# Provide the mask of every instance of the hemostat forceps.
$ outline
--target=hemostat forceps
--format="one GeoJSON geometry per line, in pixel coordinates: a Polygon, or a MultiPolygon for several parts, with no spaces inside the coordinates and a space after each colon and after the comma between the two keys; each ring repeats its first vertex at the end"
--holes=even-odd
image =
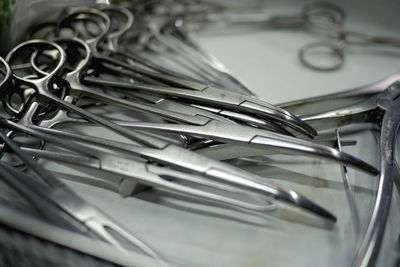
{"type": "MultiPolygon", "coordinates": [[[[144,165],[131,159],[138,159],[138,155],[142,157],[149,157],[155,159],[155,155],[151,155],[152,151],[144,148],[99,138],[38,127],[31,128],[2,119],[1,122],[2,126],[6,128],[23,132],[51,142],[61,146],[85,155],[84,158],[66,154],[60,154],[37,150],[26,150],[33,151],[33,154],[61,161],[66,161],[70,163],[103,170],[121,175],[125,177],[135,177],[136,180],[170,189],[176,192],[181,191],[179,187],[165,181],[164,177],[173,177],[201,184],[200,180],[196,180],[194,176],[185,176],[173,170],[162,168],[146,164],[144,165]],[[130,152],[131,156],[105,153],[73,142],[67,143],[62,139],[55,137],[55,135],[91,144],[125,152],[130,152]],[[151,180],[146,180],[148,176],[151,180]]],[[[293,191],[284,189],[278,185],[271,182],[256,182],[263,178],[249,173],[245,179],[240,177],[246,173],[246,172],[222,163],[215,162],[211,165],[211,161],[205,158],[201,161],[194,158],[190,161],[198,166],[185,166],[190,171],[195,170],[212,179],[247,191],[249,190],[260,196],[269,197],[300,207],[334,222],[336,218],[328,212],[293,191]],[[230,168],[231,173],[226,173],[225,168],[230,168]],[[233,171],[241,175],[232,175],[233,171]],[[221,175],[221,171],[227,174],[225,176],[221,175]]],[[[179,152],[181,156],[174,155],[174,149],[171,145],[162,151],[157,152],[157,161],[167,163],[170,165],[174,164],[183,167],[180,162],[179,158],[184,158],[189,156],[179,152]]],[[[264,206],[247,204],[230,200],[225,203],[233,206],[251,208],[254,210],[270,210],[270,204],[264,206]]],[[[212,194],[196,195],[208,199],[213,199],[212,194]]],[[[220,198],[215,200],[223,203],[227,199],[220,198]]],[[[222,186],[223,191],[228,187],[222,186]]],[[[193,194],[185,189],[187,193],[193,194]]],[[[186,159],[186,164],[190,162],[186,159]]],[[[204,181],[203,185],[208,185],[204,181]]]]}
{"type": "MultiPolygon", "coordinates": [[[[375,175],[378,171],[370,165],[358,159],[343,152],[340,152],[327,146],[317,144],[308,141],[282,135],[260,129],[233,124],[211,119],[203,125],[183,125],[167,123],[135,122],[116,122],[118,125],[139,130],[162,132],[169,132],[181,135],[183,134],[195,137],[201,137],[233,145],[242,145],[244,149],[253,149],[262,150],[268,152],[299,154],[317,157],[321,157],[339,162],[344,163],[375,175]]],[[[69,121],[85,123],[85,121],[69,117],[65,111],[61,110],[55,115],[65,119],[58,122],[56,119],[44,120],[38,124],[45,127],[47,126],[53,127],[55,124],[69,121]]],[[[29,108],[26,115],[32,114],[29,108]]],[[[31,119],[25,119],[26,122],[31,119]]]]}
{"type": "MultiPolygon", "coordinates": [[[[67,73],[64,79],[70,84],[70,93],[75,96],[88,96],[92,98],[114,104],[117,104],[127,108],[131,107],[137,110],[143,110],[158,114],[165,118],[173,118],[192,125],[165,124],[147,123],[132,123],[126,125],[132,128],[172,132],[180,134],[188,134],[194,136],[206,137],[218,141],[229,143],[240,143],[246,145],[252,145],[259,148],[263,147],[269,150],[275,149],[314,156],[320,156],[329,159],[337,160],[350,165],[375,174],[377,173],[375,168],[351,156],[328,147],[319,145],[296,138],[287,137],[251,127],[245,127],[240,125],[217,121],[213,117],[195,116],[189,116],[174,112],[168,112],[164,110],[145,106],[104,94],[79,83],[80,77],[90,61],[90,51],[87,45],[78,39],[62,40],[58,42],[64,42],[81,46],[86,49],[86,57],[74,71],[67,73]]],[[[100,80],[92,78],[98,83],[105,84],[100,80]]],[[[121,82],[112,82],[116,84],[121,82]]]]}
{"type": "MultiPolygon", "coordinates": [[[[70,47],[80,48],[84,50],[85,54],[75,69],[65,74],[64,78],[69,84],[69,93],[74,96],[85,96],[96,99],[101,101],[137,111],[146,112],[159,115],[165,119],[183,123],[203,125],[208,122],[208,118],[227,121],[228,119],[195,107],[188,107],[174,100],[172,109],[171,106],[171,100],[158,98],[151,104],[138,103],[118,98],[90,88],[81,83],[81,81],[86,71],[92,64],[94,54],[88,45],[80,39],[75,38],[71,39],[62,38],[55,41],[61,45],[66,45],[70,47]]],[[[222,115],[259,125],[264,128],[286,134],[291,134],[280,126],[272,122],[266,121],[241,114],[233,112],[212,109],[212,112],[216,112],[222,115]]],[[[32,68],[44,75],[48,75],[35,65],[35,56],[31,61],[32,68]]],[[[146,97],[143,95],[138,98],[146,97]]]]}
{"type": "Polygon", "coordinates": [[[201,126],[160,123],[135,122],[119,123],[120,125],[137,129],[143,129],[153,131],[163,131],[190,135],[204,137],[218,141],[231,144],[241,144],[245,146],[250,146],[256,149],[264,149],[267,151],[273,151],[279,153],[290,153],[321,157],[327,159],[333,160],[347,164],[373,174],[378,174],[377,170],[372,166],[352,156],[329,147],[304,140],[296,138],[273,133],[268,131],[231,124],[221,123],[217,121],[210,120],[207,124],[201,126]]]}
{"type": "MultiPolygon", "coordinates": [[[[65,55],[61,47],[51,42],[35,40],[26,42],[16,47],[7,55],[7,59],[10,61],[16,57],[18,53],[27,46],[40,47],[55,49],[60,52],[61,58],[55,69],[48,75],[40,78],[32,79],[25,79],[14,74],[13,77],[17,81],[34,88],[39,98],[79,115],[88,120],[108,128],[115,132],[147,146],[148,147],[133,146],[129,146],[125,143],[120,143],[118,149],[151,160],[200,174],[224,183],[232,184],[275,199],[281,202],[301,208],[331,221],[337,220],[333,215],[313,202],[295,192],[282,187],[274,183],[265,181],[259,183],[263,178],[227,164],[213,160],[164,141],[141,133],[130,130],[97,116],[59,98],[51,93],[48,87],[55,75],[59,72],[65,61],[65,55]]],[[[101,139],[94,143],[97,145],[104,145],[107,140],[101,139]]],[[[88,137],[84,141],[89,143],[93,142],[94,138],[88,137]]],[[[11,71],[6,62],[3,62],[10,73],[11,71]]],[[[6,127],[12,122],[2,124],[6,127]]],[[[67,134],[67,138],[73,136],[72,134],[67,134]]],[[[82,136],[76,135],[82,141],[82,136]]]]}
{"type": "Polygon", "coordinates": [[[157,86],[135,83],[118,82],[89,77],[86,77],[82,80],[91,84],[108,86],[122,90],[132,90],[149,92],[169,97],[176,97],[184,100],[190,102],[198,103],[200,108],[204,105],[214,107],[223,108],[237,112],[242,112],[246,114],[262,116],[265,119],[279,122],[308,136],[314,136],[318,134],[313,129],[303,122],[294,117],[289,113],[283,110],[277,110],[275,107],[260,100],[239,94],[228,92],[222,89],[217,89],[212,86],[206,86],[198,90],[157,86]]]}
{"type": "MultiPolygon", "coordinates": [[[[351,97],[355,98],[364,97],[365,100],[356,103],[352,105],[347,105],[326,111],[325,109],[321,112],[300,116],[305,120],[319,129],[330,127],[336,127],[359,122],[367,122],[377,124],[380,128],[380,173],[378,190],[372,216],[361,244],[353,261],[353,266],[362,266],[375,260],[379,252],[380,246],[383,236],[389,210],[392,195],[393,181],[398,187],[400,184],[400,175],[398,158],[396,159],[395,148],[398,141],[398,134],[400,123],[400,84],[397,78],[398,74],[392,76],[385,80],[371,85],[332,95],[320,97],[322,106],[329,106],[330,101],[335,102],[343,97],[351,97]]],[[[319,102],[317,97],[285,105],[295,108],[296,106],[306,109],[308,104],[315,106],[319,102]]]]}
{"type": "MultiPolygon", "coordinates": [[[[339,161],[369,172],[375,174],[377,173],[375,168],[351,156],[328,147],[312,143],[301,139],[288,137],[252,127],[246,127],[236,124],[217,121],[212,117],[205,117],[203,113],[199,116],[189,116],[174,112],[168,112],[164,110],[145,106],[104,94],[79,83],[83,71],[87,66],[90,61],[90,51],[87,45],[78,39],[62,40],[58,41],[78,45],[86,49],[86,57],[74,71],[67,73],[64,79],[70,84],[70,93],[75,96],[88,96],[95,99],[129,108],[130,107],[136,110],[143,110],[158,114],[165,118],[173,118],[192,125],[169,124],[165,123],[160,124],[154,123],[131,123],[125,125],[132,128],[172,132],[180,134],[188,134],[192,136],[197,136],[204,137],[227,143],[238,143],[246,145],[252,145],[258,148],[264,147],[268,150],[275,149],[314,156],[322,157],[339,161]]],[[[97,84],[105,84],[97,78],[93,78],[97,84]]],[[[119,84],[121,82],[112,82],[119,84]]]]}
{"type": "Polygon", "coordinates": [[[98,92],[79,83],[80,77],[90,61],[90,51],[88,46],[83,42],[78,39],[60,39],[59,42],[63,42],[80,46],[85,49],[86,54],[85,58],[74,71],[67,73],[64,79],[70,84],[70,93],[75,96],[87,96],[110,103],[119,105],[141,111],[143,110],[152,112],[167,118],[171,118],[199,126],[165,124],[130,124],[130,127],[134,127],[142,129],[168,131],[205,137],[228,143],[236,142],[248,145],[251,144],[259,148],[265,147],[269,150],[273,148],[310,155],[319,156],[340,161],[367,171],[372,173],[376,173],[375,168],[359,160],[344,153],[341,153],[331,148],[318,145],[300,139],[292,138],[288,138],[251,127],[245,127],[238,125],[229,124],[215,121],[213,117],[209,118],[202,116],[189,116],[171,111],[171,112],[134,103],[98,92]]]}
{"type": "MultiPolygon", "coordinates": [[[[116,87],[134,90],[140,90],[197,102],[201,104],[207,103],[209,105],[220,107],[249,114],[255,114],[269,120],[276,121],[309,136],[314,136],[318,133],[294,115],[272,105],[258,99],[220,89],[214,86],[186,80],[172,76],[147,70],[124,62],[112,57],[112,51],[108,52],[107,55],[103,55],[98,51],[100,43],[105,37],[110,28],[110,19],[103,13],[96,10],[89,9],[87,10],[79,10],[63,18],[59,24],[59,28],[65,27],[76,18],[82,19],[83,14],[102,17],[105,24],[100,28],[105,30],[95,38],[90,40],[90,48],[93,55],[93,59],[98,63],[106,63],[121,67],[122,68],[179,87],[155,86],[138,83],[119,83],[109,84],[110,82],[92,78],[88,79],[91,83],[118,86],[116,87]]],[[[88,82],[87,78],[82,80],[88,82]]]]}
{"type": "MultiPolygon", "coordinates": [[[[39,106],[38,102],[33,102],[28,108],[21,119],[19,125],[8,121],[7,126],[15,130],[20,130],[67,149],[83,154],[82,156],[67,153],[47,151],[25,148],[21,148],[26,152],[36,156],[64,163],[96,169],[115,174],[122,177],[119,184],[119,192],[128,195],[132,193],[134,185],[138,182],[177,193],[183,194],[226,205],[254,211],[264,212],[273,209],[274,205],[264,200],[262,204],[243,201],[233,198],[194,188],[176,183],[169,179],[179,180],[228,192],[244,195],[249,193],[245,190],[228,185],[212,181],[196,175],[154,165],[136,157],[130,153],[124,153],[120,151],[116,154],[112,154],[93,148],[82,145],[77,145],[72,139],[85,142],[89,138],[93,138],[93,142],[100,147],[99,143],[103,143],[102,147],[109,150],[123,144],[95,137],[81,136],[71,133],[54,130],[34,125],[32,121],[33,117],[36,113],[39,106]],[[69,136],[69,142],[65,143],[61,139],[53,136],[57,134],[66,138],[69,136]]],[[[105,183],[97,179],[94,184],[102,186],[105,183]]]]}

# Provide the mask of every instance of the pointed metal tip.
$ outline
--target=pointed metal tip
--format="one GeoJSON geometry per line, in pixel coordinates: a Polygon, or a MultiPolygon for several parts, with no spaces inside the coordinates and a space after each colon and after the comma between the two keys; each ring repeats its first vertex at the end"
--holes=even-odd
{"type": "Polygon", "coordinates": [[[278,135],[274,133],[268,133],[268,135],[261,136],[261,135],[255,137],[251,140],[251,144],[272,147],[281,149],[285,151],[289,151],[295,154],[301,154],[306,156],[319,157],[341,163],[346,165],[377,176],[380,172],[375,167],[364,161],[358,158],[344,152],[341,152],[333,148],[324,145],[318,144],[305,140],[282,135],[278,135]]]}
{"type": "Polygon", "coordinates": [[[285,119],[291,122],[289,123],[282,122],[287,125],[287,126],[297,130],[298,131],[302,132],[312,138],[318,135],[318,132],[309,124],[305,121],[299,117],[283,109],[281,109],[281,113],[287,118],[285,119]]]}
{"type": "Polygon", "coordinates": [[[290,189],[288,192],[287,190],[287,195],[280,195],[280,199],[283,201],[287,202],[289,204],[294,205],[302,209],[330,222],[334,223],[338,222],[336,216],[324,208],[320,206],[314,202],[290,189]]]}
{"type": "Polygon", "coordinates": [[[240,104],[240,108],[244,111],[253,114],[257,114],[262,116],[267,119],[275,120],[299,132],[307,135],[311,137],[318,135],[317,131],[310,125],[305,121],[293,114],[281,108],[279,108],[268,103],[264,102],[260,100],[256,100],[252,99],[251,101],[244,101],[240,104]]]}
{"type": "Polygon", "coordinates": [[[324,208],[320,206],[314,202],[304,197],[301,197],[298,202],[300,207],[320,217],[333,223],[335,223],[338,221],[337,220],[336,216],[324,208]]]}
{"type": "Polygon", "coordinates": [[[284,124],[288,127],[289,127],[303,134],[311,139],[312,139],[317,136],[318,136],[318,132],[310,125],[305,121],[298,117],[293,115],[289,115],[291,116],[286,119],[288,121],[286,122],[281,122],[284,124]]]}
{"type": "MultiPolygon", "coordinates": [[[[375,176],[379,175],[380,173],[380,171],[373,166],[363,161],[361,161],[362,169],[363,170],[364,170],[375,176]]],[[[356,159],[360,161],[360,160],[356,158],[356,159]]]]}
{"type": "Polygon", "coordinates": [[[318,134],[318,132],[310,125],[308,123],[297,117],[296,117],[300,122],[303,127],[309,134],[313,136],[317,136],[318,134]]]}
{"type": "Polygon", "coordinates": [[[316,136],[318,136],[318,132],[310,125],[305,121],[298,117],[291,114],[290,113],[290,117],[286,119],[288,121],[281,121],[282,123],[291,128],[301,133],[302,133],[311,138],[313,138],[316,136]]]}
{"type": "Polygon", "coordinates": [[[333,223],[336,223],[337,221],[337,220],[336,216],[331,213],[325,209],[319,206],[317,206],[315,213],[321,217],[333,223]]]}

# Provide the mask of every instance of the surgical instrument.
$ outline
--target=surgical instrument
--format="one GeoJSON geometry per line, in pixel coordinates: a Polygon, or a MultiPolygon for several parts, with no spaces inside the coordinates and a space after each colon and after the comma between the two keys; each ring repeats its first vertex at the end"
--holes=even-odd
{"type": "MultiPolygon", "coordinates": [[[[138,153],[144,156],[151,157],[152,152],[145,148],[139,147],[95,137],[63,132],[39,127],[31,128],[4,119],[0,119],[1,126],[11,129],[20,131],[49,141],[86,155],[85,158],[73,156],[68,157],[66,154],[49,153],[40,150],[34,151],[35,155],[51,158],[55,160],[67,161],[71,163],[99,169],[120,174],[125,177],[134,177],[142,182],[163,186],[170,189],[179,191],[179,186],[168,182],[163,176],[190,180],[192,177],[181,175],[176,171],[158,167],[150,164],[143,164],[139,161],[132,160],[132,156],[138,153]],[[72,142],[66,143],[54,135],[81,141],[99,146],[111,147],[120,151],[130,152],[134,154],[127,159],[127,155],[121,156],[117,154],[101,153],[95,149],[72,142]]],[[[240,188],[251,191],[265,197],[271,197],[282,202],[300,207],[331,221],[335,221],[335,217],[328,212],[293,191],[289,191],[271,182],[257,182],[262,178],[248,173],[245,179],[241,177],[245,172],[241,170],[225,164],[216,162],[212,166],[208,166],[211,160],[204,158],[208,161],[204,161],[199,165],[200,161],[195,162],[197,171],[207,176],[240,188]],[[229,177],[222,175],[226,169],[235,170],[236,176],[231,173],[229,177]]],[[[174,149],[171,144],[166,150],[157,152],[157,161],[163,160],[164,163],[175,164],[180,164],[175,157],[170,158],[174,149]]],[[[235,205],[231,199],[227,204],[235,205]]],[[[182,150],[180,152],[183,158],[185,158],[182,150]]],[[[223,202],[222,198],[215,200],[223,202]]],[[[264,206],[269,210],[270,206],[264,206]]],[[[244,205],[235,203],[237,206],[244,205]]],[[[193,165],[188,167],[193,169],[193,165]]]]}
{"type": "MultiPolygon", "coordinates": [[[[166,189],[173,192],[183,194],[226,205],[254,211],[267,211],[274,208],[267,200],[262,204],[242,201],[232,198],[183,185],[169,180],[172,178],[203,186],[233,193],[238,193],[244,195],[249,193],[246,191],[216,182],[206,180],[205,177],[201,177],[191,174],[152,165],[151,163],[143,163],[143,160],[138,159],[129,153],[122,153],[123,155],[110,154],[103,151],[81,145],[84,148],[77,148],[72,139],[80,141],[85,139],[83,135],[81,136],[67,132],[53,131],[46,130],[46,128],[35,126],[32,121],[34,116],[39,106],[35,101],[29,108],[21,119],[20,125],[25,125],[25,128],[17,127],[17,124],[8,121],[7,125],[14,125],[13,129],[23,129],[25,132],[31,129],[30,133],[48,141],[58,144],[68,149],[76,150],[85,156],[65,154],[59,152],[43,151],[27,148],[20,148],[26,152],[38,156],[65,163],[73,164],[104,171],[120,176],[119,191],[125,195],[131,194],[133,189],[125,188],[128,184],[123,181],[128,180],[134,183],[138,182],[160,188],[166,189]],[[59,139],[53,136],[40,134],[39,132],[31,130],[43,131],[46,133],[64,133],[60,136],[68,137],[72,140],[68,143],[63,142],[59,139]]],[[[117,143],[104,139],[91,137],[86,138],[93,138],[97,145],[103,147],[109,149],[116,148],[118,144],[122,147],[124,143],[117,143]],[[103,142],[102,146],[98,144],[103,142]]],[[[110,187],[101,180],[91,181],[100,186],[106,185],[110,187]]],[[[129,145],[125,144],[128,150],[129,145]]]]}
{"type": "Polygon", "coordinates": [[[311,26],[318,23],[327,21],[339,24],[343,24],[345,17],[345,13],[342,8],[334,4],[327,2],[313,2],[305,5],[300,13],[292,15],[290,14],[268,16],[265,14],[247,14],[242,12],[237,14],[230,14],[222,15],[210,13],[211,14],[202,14],[198,16],[189,16],[185,17],[185,23],[197,22],[202,24],[201,26],[207,26],[208,23],[213,24],[220,22],[235,26],[235,27],[242,26],[259,26],[265,28],[269,27],[272,28],[303,28],[311,26]]]}
{"type": "MultiPolygon", "coordinates": [[[[28,41],[16,47],[7,56],[7,60],[12,61],[22,49],[26,49],[25,46],[50,48],[59,50],[62,58],[54,70],[47,76],[35,79],[25,79],[14,74],[13,78],[22,83],[35,88],[39,96],[61,107],[80,115],[84,118],[100,124],[143,144],[147,145],[150,147],[128,146],[124,143],[121,144],[119,149],[125,150],[129,148],[131,153],[169,165],[174,166],[196,172],[211,178],[245,188],[249,190],[270,196],[275,199],[302,208],[331,221],[335,221],[335,217],[325,210],[309,200],[290,190],[285,189],[271,182],[262,181],[262,183],[256,182],[262,180],[262,178],[226,164],[212,160],[155,138],[136,132],[132,131],[103,119],[61,99],[47,91],[48,84],[60,70],[65,59],[65,54],[60,46],[44,41],[28,41]]],[[[11,122],[3,120],[3,126],[9,126],[11,122]]],[[[105,140],[101,139],[97,145],[104,145],[105,140]]],[[[90,137],[85,142],[90,142],[94,139],[90,137]]],[[[11,73],[11,68],[7,70],[11,73]]],[[[7,66],[6,62],[3,63],[7,66]]]]}
{"type": "MultiPolygon", "coordinates": [[[[197,136],[204,136],[224,142],[239,142],[247,145],[252,144],[258,147],[265,146],[268,150],[277,148],[297,153],[320,156],[330,159],[339,160],[372,173],[376,173],[375,168],[343,153],[338,153],[335,150],[298,139],[282,137],[266,131],[243,127],[239,125],[228,125],[213,120],[206,117],[188,117],[183,114],[178,116],[188,123],[200,125],[201,127],[187,125],[169,124],[146,124],[141,126],[137,123],[136,128],[168,131],[189,134],[197,136]]],[[[89,47],[84,43],[78,39],[61,39],[58,41],[79,45],[85,48],[86,54],[85,58],[76,69],[66,74],[65,79],[70,85],[70,93],[75,96],[87,96],[126,107],[143,108],[141,110],[146,108],[146,106],[135,106],[128,101],[112,97],[93,90],[80,84],[79,80],[90,59],[90,54],[89,47]]],[[[160,114],[168,117],[168,113],[160,109],[156,114],[160,114]]],[[[91,80],[101,84],[108,84],[96,78],[91,80]]],[[[135,124],[130,124],[132,128],[135,124]]],[[[175,119],[178,118],[173,115],[175,119]]]]}
{"type": "Polygon", "coordinates": [[[322,71],[330,71],[338,69],[343,66],[345,59],[345,48],[348,46],[375,46],[400,47],[400,38],[396,37],[382,37],[354,31],[346,29],[343,25],[345,17],[344,10],[335,4],[324,2],[316,2],[314,3],[306,4],[301,15],[295,16],[278,15],[269,17],[263,14],[235,14],[220,16],[217,14],[204,15],[194,16],[187,16],[185,20],[187,24],[196,22],[205,26],[208,24],[216,24],[221,21],[236,27],[239,26],[258,26],[264,29],[267,27],[277,29],[287,28],[294,28],[299,27],[311,30],[323,31],[334,40],[319,41],[313,42],[305,45],[299,50],[298,55],[302,64],[311,69],[322,71]],[[318,57],[312,53],[317,52],[320,57],[321,52],[327,55],[332,60],[328,63],[318,62],[318,57]]]}
{"type": "MultiPolygon", "coordinates": [[[[167,131],[198,136],[202,136],[224,142],[236,142],[248,145],[252,144],[256,147],[261,148],[261,146],[265,146],[267,150],[273,149],[277,149],[294,153],[307,154],[313,156],[320,156],[330,159],[338,160],[367,171],[371,173],[376,174],[375,168],[366,164],[355,158],[343,153],[338,153],[336,150],[299,139],[282,136],[262,130],[224,123],[202,117],[190,117],[184,121],[201,127],[188,125],[171,124],[131,123],[130,127],[150,130],[167,131]],[[200,123],[195,121],[200,119],[200,123]]],[[[88,50],[86,57],[82,64],[75,70],[66,74],[65,79],[70,85],[70,92],[72,95],[79,96],[83,95],[108,102],[121,104],[128,107],[133,106],[128,101],[116,99],[110,96],[102,94],[87,87],[79,84],[80,77],[87,64],[89,55],[90,55],[88,50]]],[[[63,42],[77,42],[87,49],[89,48],[77,40],[71,39],[63,42]]],[[[100,84],[108,84],[97,78],[93,80],[100,84]]],[[[156,114],[163,114],[162,109],[156,114]]]]}
{"type": "Polygon", "coordinates": [[[300,49],[299,54],[300,61],[306,66],[312,69],[323,71],[335,70],[341,68],[345,60],[345,54],[344,49],[348,46],[377,46],[400,47],[400,38],[396,38],[380,37],[353,31],[345,29],[342,25],[330,22],[323,22],[315,25],[315,27],[334,33],[337,39],[333,41],[319,41],[307,44],[300,49]],[[333,61],[327,65],[323,65],[314,60],[310,56],[313,51],[329,51],[328,55],[333,55],[333,61]]]}
{"type": "MultiPolygon", "coordinates": [[[[270,116],[281,123],[286,124],[290,127],[302,132],[307,128],[306,134],[310,136],[317,134],[308,127],[286,112],[282,110],[276,110],[270,105],[261,101],[243,96],[212,88],[207,88],[201,92],[181,89],[182,92],[196,93],[198,101],[207,100],[207,94],[214,93],[209,98],[216,104],[224,106],[239,107],[239,110],[243,110],[249,112],[257,112],[261,115],[266,115],[266,112],[270,113],[270,116]],[[224,101],[218,99],[222,94],[225,98],[224,101]],[[292,121],[294,123],[287,123],[286,120],[292,121]]],[[[92,90],[84,86],[80,83],[81,77],[93,59],[99,64],[98,60],[122,66],[129,69],[131,67],[125,63],[116,61],[109,57],[100,56],[97,50],[97,42],[91,41],[90,48],[81,43],[86,52],[85,58],[75,71],[68,73],[65,79],[69,81],[73,93],[81,95],[97,96],[104,100],[112,101],[115,104],[123,104],[128,107],[152,112],[170,119],[187,122],[189,119],[193,122],[200,119],[199,117],[195,118],[188,118],[183,114],[177,114],[171,111],[169,112],[161,111],[156,108],[152,108],[137,104],[129,103],[126,101],[116,99],[109,96],[94,94],[92,90]]],[[[218,110],[218,114],[229,115],[236,119],[249,120],[249,116],[241,116],[229,111],[218,110]]],[[[268,123],[276,130],[280,131],[281,133],[285,132],[276,125],[272,123],[268,123]]],[[[196,85],[198,89],[199,83],[190,82],[190,86],[196,85]]],[[[101,40],[101,34],[95,40],[101,40]]],[[[79,43],[79,38],[74,40],[79,43]]],[[[72,18],[67,17],[66,21],[72,18]]],[[[72,38],[68,43],[73,42],[72,38]]],[[[202,85],[203,88],[208,86],[202,85]]],[[[77,14],[82,14],[78,12],[77,14]]]]}
{"type": "MultiPolygon", "coordinates": [[[[164,74],[152,72],[123,62],[112,57],[109,51],[106,57],[98,52],[98,46],[100,41],[106,36],[110,22],[106,15],[102,15],[105,21],[105,30],[89,43],[91,51],[96,62],[103,62],[115,65],[151,78],[159,79],[163,82],[174,84],[183,88],[162,87],[158,88],[159,93],[165,94],[186,99],[191,95],[189,99],[212,105],[216,105],[230,109],[235,109],[242,112],[250,113],[254,113],[285,125],[301,133],[311,136],[315,136],[316,132],[305,124],[295,116],[273,106],[263,101],[250,97],[239,94],[232,93],[222,89],[217,88],[212,85],[202,84],[178,78],[164,74]]],[[[79,18],[83,14],[102,14],[97,11],[91,10],[79,10],[65,17],[59,24],[60,28],[65,27],[75,18],[79,18]]],[[[142,90],[148,90],[155,89],[144,84],[135,83],[142,90]]]]}
{"type": "MultiPolygon", "coordinates": [[[[400,86],[394,75],[385,80],[368,86],[362,87],[328,96],[321,96],[322,107],[328,106],[332,109],[327,111],[323,107],[320,113],[309,114],[305,114],[301,117],[319,129],[325,128],[342,126],[354,123],[375,123],[380,129],[380,137],[379,141],[380,149],[380,169],[379,184],[375,203],[372,215],[365,234],[362,239],[358,252],[353,259],[353,266],[357,266],[364,265],[375,261],[379,251],[383,236],[389,210],[393,187],[394,183],[398,187],[400,183],[400,173],[398,163],[395,158],[395,146],[397,141],[400,122],[400,86]],[[341,106],[337,107],[337,100],[343,97],[363,98],[365,99],[346,106],[341,106]],[[325,105],[330,102],[332,102],[331,105],[325,105]],[[385,87],[389,82],[390,86],[385,87]],[[332,108],[335,104],[337,108],[332,108]]],[[[315,106],[318,102],[319,97],[314,97],[308,100],[300,101],[286,105],[294,107],[299,106],[305,109],[308,104],[315,106]]]]}

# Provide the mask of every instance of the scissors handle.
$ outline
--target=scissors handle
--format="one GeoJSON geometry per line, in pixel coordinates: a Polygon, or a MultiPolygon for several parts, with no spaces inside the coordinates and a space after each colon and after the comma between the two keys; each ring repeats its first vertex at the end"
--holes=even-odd
{"type": "Polygon", "coordinates": [[[58,55],[58,61],[56,65],[49,74],[44,76],[43,77],[41,73],[37,73],[39,77],[33,77],[33,76],[26,78],[26,74],[24,77],[20,76],[14,72],[13,77],[24,84],[30,85],[34,84],[38,82],[48,81],[58,74],[62,69],[66,61],[66,55],[64,50],[56,43],[43,40],[31,40],[20,44],[8,53],[6,57],[6,61],[12,66],[14,61],[19,59],[27,50],[31,52],[27,59],[29,63],[31,58],[30,55],[36,51],[51,50],[57,51],[58,55]]]}
{"type": "Polygon", "coordinates": [[[336,70],[342,67],[345,59],[344,54],[343,46],[340,42],[320,41],[316,42],[310,43],[302,47],[299,51],[299,58],[302,64],[309,68],[320,71],[329,71],[336,70]],[[317,54],[321,54],[328,57],[330,62],[326,64],[316,61],[313,59],[317,54]]]}
{"type": "Polygon", "coordinates": [[[6,60],[1,58],[0,60],[3,67],[1,71],[5,77],[0,83],[0,97],[7,112],[13,115],[17,115],[21,113],[27,99],[33,92],[39,88],[39,84],[49,84],[54,77],[59,74],[64,65],[66,60],[66,56],[64,51],[61,47],[54,43],[41,40],[30,40],[17,46],[6,55],[6,60]],[[56,57],[54,66],[49,72],[45,74],[37,72],[29,63],[31,54],[38,51],[49,51],[52,55],[54,50],[56,57]],[[20,84],[26,85],[29,88],[19,87],[18,86],[12,91],[6,83],[11,82],[12,78],[20,84]],[[28,92],[29,89],[32,92],[28,92]]]}

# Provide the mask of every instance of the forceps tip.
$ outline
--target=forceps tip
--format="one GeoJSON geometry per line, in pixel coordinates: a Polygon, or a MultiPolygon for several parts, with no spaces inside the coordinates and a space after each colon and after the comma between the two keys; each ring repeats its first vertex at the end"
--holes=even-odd
{"type": "Polygon", "coordinates": [[[280,192],[278,198],[285,202],[289,203],[291,205],[297,206],[305,211],[309,212],[318,217],[326,220],[332,223],[336,223],[337,219],[335,215],[334,215],[326,209],[319,205],[313,201],[303,196],[298,194],[294,191],[290,190],[285,192],[281,191],[280,192]]]}
{"type": "Polygon", "coordinates": [[[310,125],[306,122],[300,118],[298,118],[301,123],[303,128],[312,136],[314,137],[318,136],[318,132],[310,125]]]}
{"type": "Polygon", "coordinates": [[[309,200],[303,199],[301,201],[301,206],[306,209],[317,215],[322,218],[332,223],[336,223],[337,221],[337,217],[330,212],[324,208],[309,200]]]}
{"type": "Polygon", "coordinates": [[[356,166],[362,170],[367,172],[375,176],[380,174],[380,171],[376,168],[370,164],[361,160],[361,159],[354,157],[350,155],[349,155],[354,163],[357,163],[353,165],[356,166]]]}

